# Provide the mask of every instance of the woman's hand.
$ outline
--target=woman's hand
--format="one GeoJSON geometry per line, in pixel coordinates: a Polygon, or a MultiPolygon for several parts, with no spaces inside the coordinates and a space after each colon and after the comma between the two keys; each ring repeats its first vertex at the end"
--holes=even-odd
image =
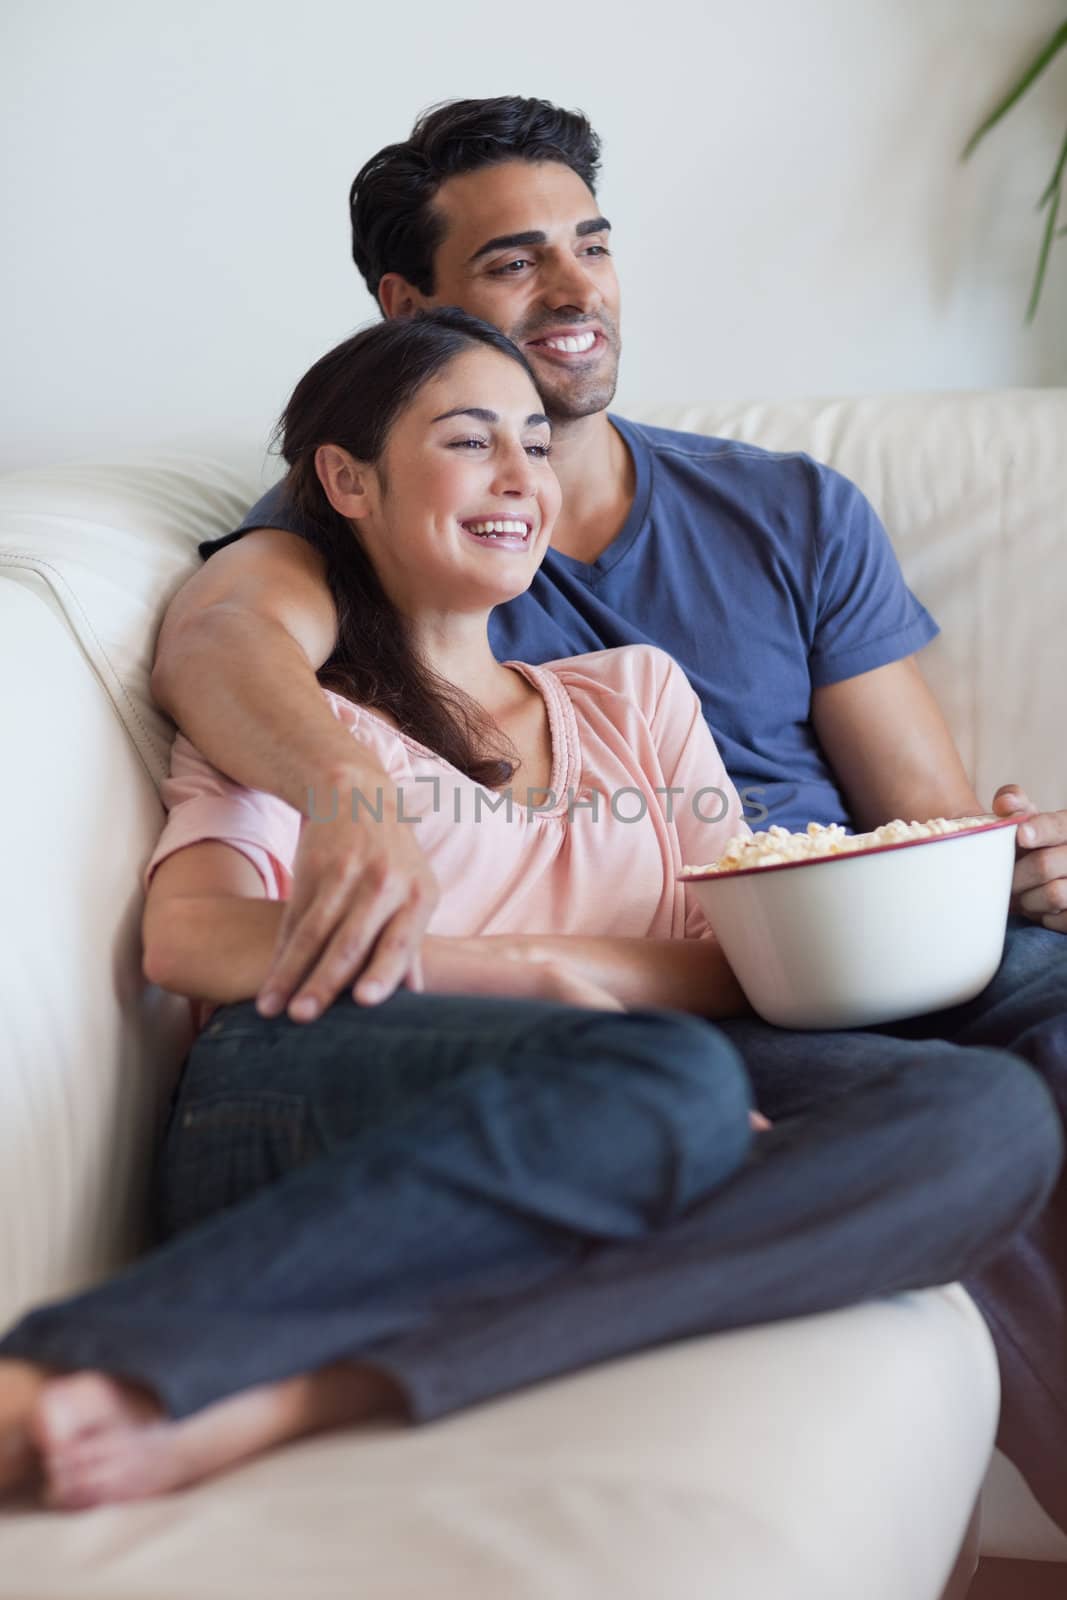
{"type": "Polygon", "coordinates": [[[427,991],[546,999],[594,1009],[625,1011],[623,1003],[564,957],[539,949],[535,939],[523,936],[447,937],[428,935],[422,944],[422,982],[427,991]]]}
{"type": "Polygon", "coordinates": [[[534,954],[524,958],[537,968],[542,986],[540,997],[586,1008],[621,1011],[626,1009],[621,1001],[564,960],[534,954]]]}

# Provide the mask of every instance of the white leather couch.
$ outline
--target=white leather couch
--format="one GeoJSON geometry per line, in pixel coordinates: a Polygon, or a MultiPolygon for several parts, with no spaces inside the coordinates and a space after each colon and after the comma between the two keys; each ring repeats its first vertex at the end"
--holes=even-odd
{"type": "MultiPolygon", "coordinates": [[[[1001,1457],[986,1479],[999,1402],[995,1362],[983,1322],[959,1287],[945,1287],[786,1325],[688,1341],[547,1384],[420,1429],[391,1424],[304,1441],[184,1493],[129,1506],[62,1514],[19,1503],[0,1510],[0,1596],[7,1600],[185,1600],[285,1596],[460,1600],[770,1600],[930,1600],[964,1591],[974,1550],[961,1547],[984,1479],[983,1549],[1067,1561],[1067,1544],[1001,1457]]],[[[4,847],[0,963],[0,1327],[39,1300],[70,1292],[110,1271],[137,1249],[152,1136],[189,1039],[186,1005],[144,983],[139,964],[140,874],[163,820],[157,791],[174,729],[148,699],[153,640],[167,599],[197,564],[196,539],[230,526],[263,485],[246,464],[162,456],[134,463],[61,467],[0,478],[0,834],[4,847]]],[[[945,631],[923,658],[984,801],[1010,777],[1048,806],[1065,802],[1060,721],[1067,655],[1061,608],[1067,573],[1067,390],[661,409],[643,419],[808,451],[854,477],[883,513],[912,584],[945,631]]]]}

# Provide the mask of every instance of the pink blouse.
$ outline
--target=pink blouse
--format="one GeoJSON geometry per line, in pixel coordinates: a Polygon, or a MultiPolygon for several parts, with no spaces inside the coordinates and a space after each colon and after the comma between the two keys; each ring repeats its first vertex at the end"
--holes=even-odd
{"type": "Polygon", "coordinates": [[[157,864],[177,850],[206,839],[226,842],[253,862],[268,899],[288,899],[300,832],[352,806],[368,827],[386,805],[413,826],[436,875],[441,895],[427,931],[441,935],[528,933],[675,938],[707,938],[711,932],[691,892],[677,877],[681,865],[713,862],[733,835],[750,833],[693,688],[672,658],[654,646],[632,645],[534,666],[510,661],[543,695],[549,715],[553,770],[548,792],[517,783],[496,791],[479,784],[366,708],[324,689],[334,715],[374,754],[389,779],[384,793],[314,793],[306,817],[275,796],[236,785],[209,764],[180,732],[173,743],[170,774],[161,787],[168,820],[143,875],[146,887],[157,864]]]}

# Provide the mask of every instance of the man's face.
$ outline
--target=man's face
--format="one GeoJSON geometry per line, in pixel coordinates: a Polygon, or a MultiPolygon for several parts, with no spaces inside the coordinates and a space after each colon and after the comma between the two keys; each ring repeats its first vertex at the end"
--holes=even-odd
{"type": "Polygon", "coordinates": [[[610,231],[587,185],[564,163],[513,161],[450,178],[439,189],[433,202],[446,227],[435,257],[434,295],[421,298],[426,305],[455,305],[499,327],[523,350],[532,367],[549,416],[562,422],[605,410],[614,395],[621,344],[619,333],[619,288],[609,247],[610,231]]]}

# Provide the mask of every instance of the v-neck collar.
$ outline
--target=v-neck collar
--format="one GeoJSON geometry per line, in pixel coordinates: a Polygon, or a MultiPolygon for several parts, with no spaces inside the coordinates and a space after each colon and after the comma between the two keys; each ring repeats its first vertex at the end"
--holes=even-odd
{"type": "Polygon", "coordinates": [[[552,756],[549,789],[555,798],[554,806],[544,808],[538,807],[532,815],[554,817],[565,813],[578,787],[581,768],[581,750],[577,722],[572,701],[558,677],[550,669],[518,661],[502,663],[519,671],[542,696],[547,709],[552,756]]]}
{"type": "MultiPolygon", "coordinates": [[[[552,757],[549,789],[556,799],[552,807],[538,807],[529,813],[531,817],[555,818],[566,814],[578,786],[581,770],[581,749],[577,722],[572,701],[556,675],[546,668],[519,661],[505,661],[502,665],[516,669],[541,695],[547,709],[552,757]]],[[[369,707],[358,705],[356,709],[382,726],[407,747],[434,760],[460,777],[467,777],[431,748],[396,727],[369,707]]],[[[479,785],[489,793],[498,792],[479,785]]]]}
{"type": "Polygon", "coordinates": [[[635,470],[635,489],[630,511],[621,530],[595,561],[588,563],[555,550],[550,550],[551,560],[590,584],[594,584],[614,568],[627,554],[647,520],[652,490],[652,458],[647,444],[636,425],[609,413],[608,421],[620,435],[630,454],[635,470]]]}

